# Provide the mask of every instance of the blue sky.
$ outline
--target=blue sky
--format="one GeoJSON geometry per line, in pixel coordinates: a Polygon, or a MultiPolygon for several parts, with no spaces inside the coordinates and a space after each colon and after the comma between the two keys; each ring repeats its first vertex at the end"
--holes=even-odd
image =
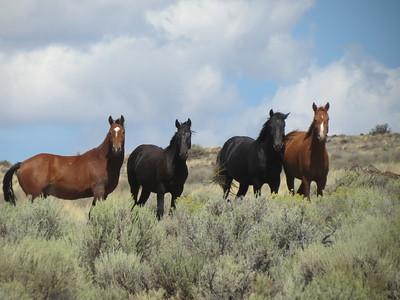
{"type": "Polygon", "coordinates": [[[235,135],[256,136],[270,108],[291,113],[287,123],[287,130],[307,128],[312,117],[311,105],[314,100],[319,104],[331,103],[330,133],[357,134],[368,131],[378,123],[388,122],[394,131],[400,131],[400,1],[314,1],[310,0],[290,1],[212,1],[208,0],[172,1],[87,1],[83,3],[71,1],[39,1],[14,1],[3,5],[0,15],[0,143],[0,160],[21,161],[37,153],[45,152],[69,155],[83,152],[100,144],[108,128],[107,117],[124,114],[126,121],[126,153],[143,143],[153,143],[165,147],[174,131],[174,119],[186,120],[189,116],[197,133],[191,142],[207,146],[221,145],[228,137],[235,135]]]}

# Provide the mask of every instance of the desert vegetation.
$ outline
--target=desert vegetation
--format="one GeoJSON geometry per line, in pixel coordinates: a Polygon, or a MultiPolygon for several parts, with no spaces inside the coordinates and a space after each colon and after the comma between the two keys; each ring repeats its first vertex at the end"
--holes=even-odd
{"type": "MultiPolygon", "coordinates": [[[[400,299],[400,293],[400,196],[400,134],[331,136],[327,144],[331,159],[331,168],[324,197],[316,197],[313,191],[310,203],[298,196],[288,196],[283,174],[279,195],[271,195],[265,186],[262,197],[256,199],[249,194],[242,200],[223,201],[221,189],[211,182],[217,149],[194,146],[188,161],[190,175],[183,194],[177,201],[177,209],[172,216],[167,215],[159,222],[155,216],[155,202],[154,195],[143,208],[132,208],[124,165],[118,189],[92,210],[92,218],[87,220],[90,200],[66,201],[51,198],[36,200],[33,204],[26,200],[14,181],[18,204],[15,208],[0,199],[0,299],[260,299],[400,299]]],[[[0,171],[4,172],[8,164],[0,164],[0,171]]]]}

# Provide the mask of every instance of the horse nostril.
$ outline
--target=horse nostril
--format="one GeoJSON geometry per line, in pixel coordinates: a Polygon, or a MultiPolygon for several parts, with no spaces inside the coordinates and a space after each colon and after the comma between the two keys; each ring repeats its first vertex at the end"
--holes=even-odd
{"type": "Polygon", "coordinates": [[[113,150],[115,154],[116,153],[120,152],[121,148],[122,147],[113,146],[113,150]]]}

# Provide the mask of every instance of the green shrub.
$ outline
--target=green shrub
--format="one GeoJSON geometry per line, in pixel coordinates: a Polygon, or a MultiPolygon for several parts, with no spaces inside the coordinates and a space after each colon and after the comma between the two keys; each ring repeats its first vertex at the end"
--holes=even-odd
{"type": "Polygon", "coordinates": [[[206,264],[200,274],[200,283],[198,288],[199,298],[212,299],[243,299],[249,294],[254,274],[242,261],[238,261],[230,256],[220,256],[220,257],[206,264]]]}
{"type": "Polygon", "coordinates": [[[103,253],[120,250],[128,254],[133,253],[142,259],[146,260],[158,251],[164,232],[155,217],[154,213],[145,207],[140,208],[136,206],[131,212],[131,203],[127,200],[109,200],[98,204],[92,211],[90,220],[84,230],[80,244],[80,253],[81,261],[89,270],[94,271],[94,261],[103,253]]]}
{"type": "Polygon", "coordinates": [[[199,273],[204,263],[204,258],[196,255],[183,246],[181,242],[174,239],[165,241],[162,250],[153,257],[150,262],[152,270],[152,274],[153,288],[162,288],[168,296],[177,296],[181,299],[191,299],[195,298],[195,287],[197,286],[199,273]]]}
{"type": "Polygon", "coordinates": [[[0,282],[0,299],[15,300],[27,300],[31,299],[31,297],[29,293],[21,282],[16,281],[13,281],[9,282],[0,282]]]}
{"type": "Polygon", "coordinates": [[[287,266],[279,270],[276,277],[281,284],[280,295],[286,298],[294,298],[298,297],[306,299],[315,298],[330,298],[335,297],[357,299],[364,299],[367,295],[372,298],[390,298],[394,299],[400,295],[400,287],[398,266],[400,262],[398,231],[400,230],[400,219],[387,220],[374,217],[366,217],[365,220],[355,226],[344,226],[338,234],[341,239],[329,248],[314,244],[304,251],[297,254],[293,260],[287,261],[287,266]]]}
{"type": "Polygon", "coordinates": [[[290,254],[299,249],[302,249],[312,242],[321,241],[323,237],[321,231],[321,224],[316,223],[308,214],[304,206],[293,206],[291,207],[285,207],[275,210],[270,216],[267,222],[269,231],[270,229],[271,238],[275,243],[277,247],[283,251],[283,254],[290,254]]]}
{"type": "Polygon", "coordinates": [[[111,286],[115,286],[126,291],[128,293],[133,295],[149,288],[149,275],[150,271],[147,264],[141,264],[139,256],[138,258],[134,253],[128,254],[121,251],[106,253],[99,257],[95,262],[95,271],[94,280],[103,290],[111,286]]]}
{"type": "Polygon", "coordinates": [[[374,135],[381,134],[387,134],[391,132],[389,125],[386,123],[382,124],[379,124],[374,127],[376,128],[371,129],[370,134],[374,135]]]}
{"type": "Polygon", "coordinates": [[[26,237],[41,238],[48,240],[60,238],[66,234],[72,225],[67,221],[62,212],[62,205],[57,201],[46,199],[39,199],[33,203],[23,203],[15,207],[8,205],[2,205],[0,212],[0,237],[4,238],[10,241],[16,241],[26,237]]]}
{"type": "Polygon", "coordinates": [[[18,244],[6,244],[2,245],[0,253],[0,282],[2,282],[2,290],[6,287],[10,296],[12,296],[11,288],[15,288],[15,293],[19,294],[23,297],[28,294],[30,298],[41,299],[68,299],[73,298],[76,293],[79,286],[79,275],[81,271],[78,266],[76,259],[70,245],[62,241],[51,241],[24,239],[18,244]]]}

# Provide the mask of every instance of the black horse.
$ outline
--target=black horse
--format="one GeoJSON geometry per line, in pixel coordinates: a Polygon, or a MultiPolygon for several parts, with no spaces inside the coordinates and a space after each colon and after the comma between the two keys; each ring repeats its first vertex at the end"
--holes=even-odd
{"type": "Polygon", "coordinates": [[[128,180],[130,185],[131,192],[135,203],[141,206],[145,204],[152,192],[157,194],[157,216],[159,219],[163,216],[164,210],[164,193],[171,193],[171,210],[176,208],[175,201],[182,193],[188,174],[186,162],[188,155],[188,151],[191,147],[191,120],[189,119],[185,122],[180,124],[177,119],[175,123],[177,131],[172,138],[168,147],[164,149],[154,145],[140,145],[133,151],[129,157],[127,165],[128,180]],[[142,188],[139,200],[138,195],[140,186],[142,188]]]}
{"type": "Polygon", "coordinates": [[[285,133],[285,120],[289,114],[275,113],[271,109],[269,113],[270,117],[264,125],[257,139],[255,140],[249,137],[243,136],[236,136],[227,140],[218,154],[216,163],[217,167],[214,179],[223,189],[225,199],[228,197],[233,179],[240,183],[239,189],[236,197],[241,197],[246,195],[249,185],[253,185],[254,192],[256,197],[261,196],[261,188],[264,183],[268,183],[272,193],[277,193],[280,185],[280,175],[282,168],[282,156],[283,140],[285,133]]]}

